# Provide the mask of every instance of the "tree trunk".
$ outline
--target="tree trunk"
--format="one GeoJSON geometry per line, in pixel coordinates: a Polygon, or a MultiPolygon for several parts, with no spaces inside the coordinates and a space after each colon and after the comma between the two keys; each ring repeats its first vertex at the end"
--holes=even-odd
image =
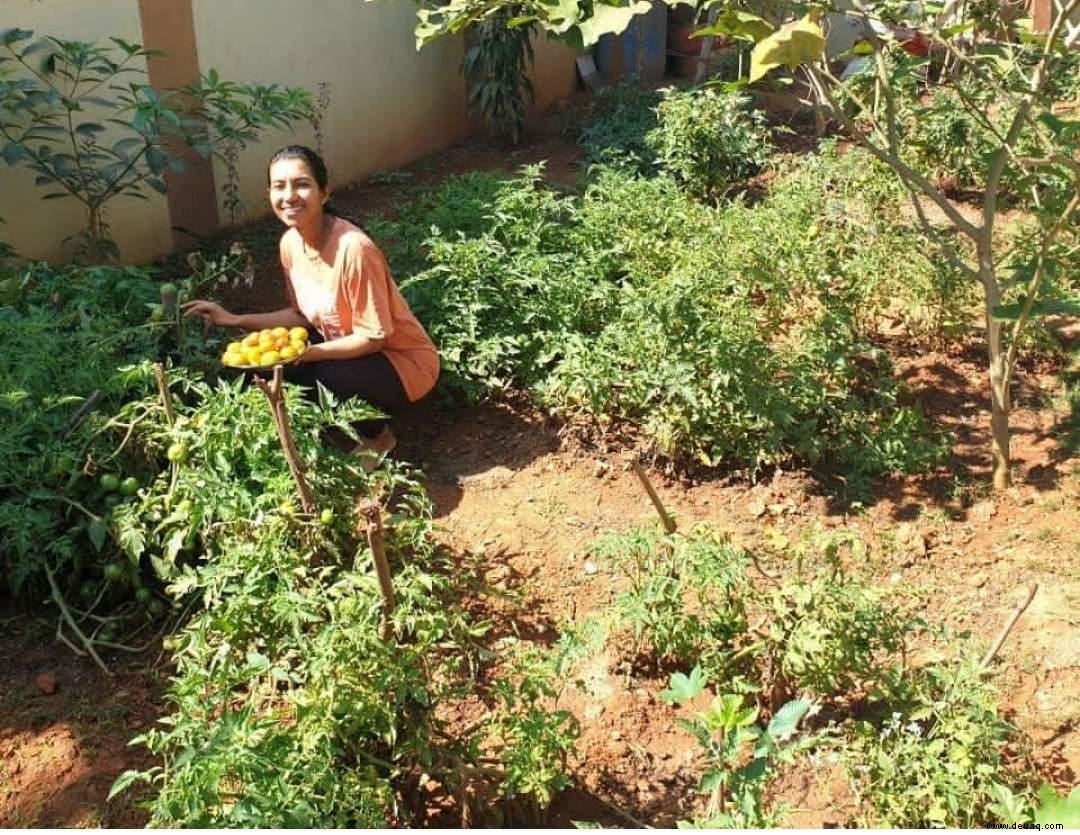
{"type": "Polygon", "coordinates": [[[991,255],[987,252],[980,254],[980,276],[985,289],[986,312],[986,330],[991,398],[991,450],[993,465],[992,478],[994,490],[1001,490],[1011,486],[1010,428],[1009,423],[1011,408],[1009,371],[1007,367],[1003,323],[993,318],[992,312],[1002,301],[991,255]]]}
{"type": "Polygon", "coordinates": [[[88,264],[98,264],[105,260],[104,248],[102,243],[103,237],[101,210],[101,206],[93,206],[88,209],[87,236],[87,249],[86,258],[88,264]]]}

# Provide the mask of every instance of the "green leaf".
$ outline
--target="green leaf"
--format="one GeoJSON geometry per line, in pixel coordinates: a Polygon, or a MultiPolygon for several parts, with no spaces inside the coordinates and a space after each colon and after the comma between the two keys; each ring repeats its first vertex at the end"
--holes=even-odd
{"type": "Polygon", "coordinates": [[[5,46],[11,46],[21,40],[26,40],[33,36],[33,31],[31,30],[16,28],[8,28],[10,29],[0,30],[0,38],[5,46]]]}
{"type": "Polygon", "coordinates": [[[695,666],[688,677],[681,673],[673,673],[670,678],[670,684],[668,689],[660,693],[660,699],[671,704],[681,704],[691,700],[701,693],[704,689],[706,682],[705,674],[699,666],[695,666]]]}
{"type": "Polygon", "coordinates": [[[746,40],[759,41],[767,37],[774,31],[774,27],[764,19],[755,15],[733,9],[727,9],[719,16],[714,24],[698,29],[693,33],[694,38],[712,35],[721,35],[746,40]]]}
{"type": "Polygon", "coordinates": [[[587,48],[597,43],[603,35],[611,34],[616,35],[621,34],[628,26],[634,16],[648,12],[652,5],[646,0],[633,0],[627,6],[616,6],[599,3],[595,3],[593,15],[589,18],[579,23],[577,27],[581,35],[582,45],[587,48]]]}
{"type": "Polygon", "coordinates": [[[718,787],[722,785],[725,774],[723,768],[714,768],[705,772],[700,779],[698,790],[699,794],[710,794],[718,787]]]}
{"type": "Polygon", "coordinates": [[[1045,828],[1052,824],[1056,827],[1061,825],[1066,829],[1080,829],[1080,786],[1073,787],[1069,795],[1063,798],[1058,795],[1051,786],[1043,784],[1039,792],[1040,806],[1034,810],[1033,818],[1034,822],[1045,828]]]}
{"type": "MultiPolygon", "coordinates": [[[[1052,315],[1080,315],[1080,297],[1070,298],[1049,299],[1036,301],[1032,306],[1029,316],[1034,317],[1052,315]]],[[[1012,303],[1014,304],[1000,305],[993,308],[992,315],[995,320],[1004,321],[1014,321],[1020,318],[1025,302],[1012,303]]]]}
{"type": "Polygon", "coordinates": [[[19,160],[27,156],[26,148],[21,143],[13,142],[9,142],[4,147],[2,154],[5,161],[8,165],[13,165],[19,160]]]}
{"type": "Polygon", "coordinates": [[[90,122],[79,124],[75,129],[75,133],[86,136],[92,136],[96,133],[104,131],[106,129],[101,124],[90,122]]]}
{"type": "Polygon", "coordinates": [[[782,65],[792,69],[800,65],[818,60],[824,55],[825,45],[825,37],[818,22],[823,14],[820,9],[812,9],[807,15],[797,21],[787,24],[777,31],[757,43],[751,54],[751,70],[749,78],[751,83],[760,79],[771,70],[782,65]]]}
{"type": "Polygon", "coordinates": [[[785,741],[795,734],[798,724],[806,715],[814,704],[810,701],[805,699],[796,699],[788,702],[773,716],[767,727],[767,734],[778,741],[785,741]]]}
{"type": "Polygon", "coordinates": [[[580,19],[582,8],[578,0],[556,0],[553,7],[547,13],[546,18],[548,22],[547,28],[557,34],[563,34],[578,23],[580,19]]]}
{"type": "Polygon", "coordinates": [[[156,766],[146,773],[135,770],[128,770],[121,774],[114,782],[107,796],[107,800],[111,800],[118,794],[124,791],[131,785],[136,782],[149,782],[151,778],[151,774],[159,770],[156,766]]]}
{"type": "Polygon", "coordinates": [[[1007,824],[1022,823],[1029,821],[1026,806],[1022,798],[1018,798],[1009,788],[1001,784],[993,783],[989,791],[994,800],[988,806],[988,810],[1002,822],[1007,824]]]}
{"type": "Polygon", "coordinates": [[[940,33],[941,37],[946,40],[959,34],[973,30],[976,24],[974,20],[967,21],[943,28],[940,33]]]}
{"type": "Polygon", "coordinates": [[[104,522],[99,519],[91,520],[87,530],[89,537],[96,551],[100,552],[107,536],[108,530],[104,522]]]}

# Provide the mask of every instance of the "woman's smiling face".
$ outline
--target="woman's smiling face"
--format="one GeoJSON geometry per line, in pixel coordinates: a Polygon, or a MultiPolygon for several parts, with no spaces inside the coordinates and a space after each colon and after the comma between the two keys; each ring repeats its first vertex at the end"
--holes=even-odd
{"type": "Polygon", "coordinates": [[[307,162],[299,158],[287,157],[274,162],[269,171],[269,195],[273,210],[281,222],[291,228],[298,228],[301,232],[320,228],[323,215],[323,204],[330,193],[320,187],[307,162]]]}

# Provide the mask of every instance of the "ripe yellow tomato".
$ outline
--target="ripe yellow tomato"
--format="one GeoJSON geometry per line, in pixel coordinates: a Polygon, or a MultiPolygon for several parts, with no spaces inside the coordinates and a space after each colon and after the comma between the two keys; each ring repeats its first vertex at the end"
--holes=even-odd
{"type": "Polygon", "coordinates": [[[283,360],[289,360],[298,356],[298,351],[292,344],[288,344],[280,349],[280,355],[283,360]]]}
{"type": "Polygon", "coordinates": [[[298,355],[304,353],[308,347],[306,343],[301,341],[294,340],[290,342],[290,347],[294,348],[298,355]]]}
{"type": "Polygon", "coordinates": [[[226,351],[222,358],[222,361],[224,365],[232,367],[240,366],[246,364],[246,359],[243,353],[230,351],[226,351]]]}
{"type": "Polygon", "coordinates": [[[247,349],[244,355],[246,360],[246,364],[251,365],[259,365],[261,358],[261,351],[256,347],[247,349]]]}
{"type": "Polygon", "coordinates": [[[233,353],[235,354],[242,353],[243,347],[240,342],[231,342],[227,345],[226,352],[229,353],[233,353]]]}
{"type": "Polygon", "coordinates": [[[258,332],[252,332],[243,337],[241,344],[246,348],[254,347],[258,344],[259,338],[258,332]]]}
{"type": "Polygon", "coordinates": [[[291,342],[301,342],[306,343],[308,339],[308,334],[307,329],[299,326],[297,326],[290,329],[288,333],[291,342]]]}
{"type": "Polygon", "coordinates": [[[276,350],[270,350],[263,353],[260,360],[260,365],[271,365],[281,361],[281,354],[276,350]]]}
{"type": "Polygon", "coordinates": [[[289,332],[287,328],[280,326],[271,329],[271,335],[277,338],[284,336],[288,336],[289,332]]]}

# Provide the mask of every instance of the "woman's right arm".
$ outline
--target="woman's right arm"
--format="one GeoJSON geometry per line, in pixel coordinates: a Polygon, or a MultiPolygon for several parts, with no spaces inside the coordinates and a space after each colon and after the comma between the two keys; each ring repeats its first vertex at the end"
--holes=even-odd
{"type": "Polygon", "coordinates": [[[201,316],[208,324],[224,327],[233,327],[251,331],[281,326],[286,327],[310,327],[308,320],[294,308],[288,307],[264,313],[234,314],[215,302],[203,300],[194,300],[183,305],[184,314],[190,316],[201,316]]]}

